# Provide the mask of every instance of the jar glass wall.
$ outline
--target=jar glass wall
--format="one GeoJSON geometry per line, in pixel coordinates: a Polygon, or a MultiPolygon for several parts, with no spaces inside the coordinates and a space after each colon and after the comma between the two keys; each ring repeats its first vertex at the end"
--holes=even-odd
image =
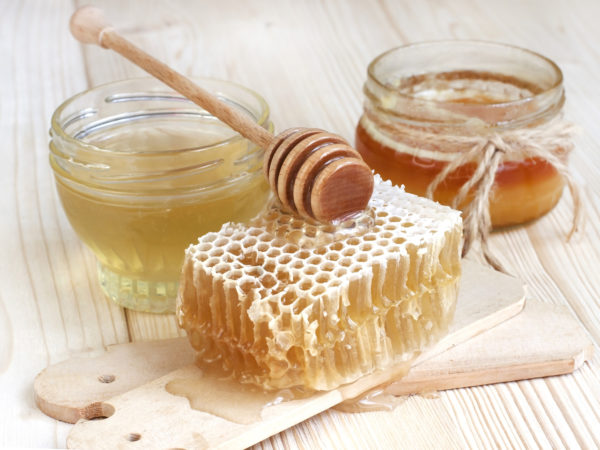
{"type": "MultiPolygon", "coordinates": [[[[449,41],[417,44],[393,49],[379,56],[368,67],[368,78],[364,87],[365,98],[364,111],[356,130],[356,147],[368,164],[384,177],[418,195],[425,195],[428,186],[448,163],[465,151],[473,137],[494,135],[517,130],[538,129],[560,117],[565,98],[560,69],[550,60],[531,51],[507,45],[473,41],[449,41]],[[432,135],[456,139],[431,139],[432,135]]],[[[535,219],[551,209],[560,198],[565,182],[554,167],[543,159],[514,154],[504,158],[497,172],[490,202],[491,219],[494,226],[512,225],[535,219]]],[[[459,189],[474,173],[476,166],[474,162],[462,165],[445,179],[436,190],[434,199],[450,205],[459,189]]]]}
{"type": "MultiPolygon", "coordinates": [[[[248,220],[259,212],[267,202],[270,192],[262,173],[262,150],[192,103],[154,79],[138,79],[117,82],[97,87],[69,99],[58,108],[52,118],[50,150],[50,164],[54,171],[57,190],[67,217],[76,232],[98,258],[100,283],[106,295],[120,305],[133,309],[154,312],[172,312],[174,308],[179,276],[185,248],[203,234],[218,230],[224,222],[248,220]]],[[[250,117],[263,127],[272,131],[268,107],[262,98],[251,91],[234,83],[201,78],[198,83],[250,117]]]]}

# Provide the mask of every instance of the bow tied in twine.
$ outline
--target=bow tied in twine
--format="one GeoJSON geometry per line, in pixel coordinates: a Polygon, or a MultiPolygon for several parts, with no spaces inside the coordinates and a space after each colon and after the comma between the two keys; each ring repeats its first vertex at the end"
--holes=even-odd
{"type": "Polygon", "coordinates": [[[516,159],[539,158],[551,164],[565,180],[573,199],[574,211],[572,226],[567,238],[567,241],[577,229],[581,221],[581,197],[577,186],[564,161],[573,148],[572,137],[577,128],[572,124],[561,120],[555,120],[550,123],[536,128],[511,130],[486,136],[438,135],[414,129],[408,130],[408,134],[417,141],[434,143],[441,148],[446,144],[459,144],[464,150],[454,151],[458,154],[444,168],[428,186],[427,195],[431,199],[437,187],[455,170],[466,163],[475,162],[475,171],[469,180],[464,183],[453,200],[452,207],[457,208],[464,202],[468,195],[472,192],[472,200],[464,208],[464,233],[463,256],[467,253],[475,240],[479,240],[483,255],[488,263],[497,270],[505,271],[498,259],[493,255],[488,246],[487,241],[492,227],[489,209],[489,204],[496,173],[501,163],[506,159],[516,159]]]}

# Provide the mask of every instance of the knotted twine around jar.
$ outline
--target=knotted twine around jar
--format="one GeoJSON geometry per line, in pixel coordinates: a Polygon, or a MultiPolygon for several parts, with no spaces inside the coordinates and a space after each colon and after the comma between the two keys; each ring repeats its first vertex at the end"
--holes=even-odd
{"type": "Polygon", "coordinates": [[[402,134],[419,142],[434,144],[442,149],[445,145],[452,145],[453,152],[457,154],[444,168],[429,185],[426,194],[431,199],[436,189],[454,170],[467,163],[475,162],[476,166],[473,174],[469,180],[464,183],[453,200],[452,207],[457,209],[465,200],[468,194],[472,193],[472,199],[463,209],[464,215],[464,232],[463,257],[467,254],[475,240],[479,240],[483,255],[487,262],[497,270],[505,272],[501,264],[488,247],[488,238],[492,227],[489,206],[496,173],[503,160],[511,159],[539,158],[551,164],[564,179],[570,191],[573,200],[574,210],[572,226],[567,238],[568,241],[580,225],[582,215],[581,198],[578,188],[564,161],[573,148],[572,138],[577,129],[573,124],[560,120],[555,120],[538,128],[509,130],[491,134],[487,136],[472,136],[435,134],[412,128],[402,129],[402,134]],[[465,150],[457,150],[456,144],[460,144],[459,148],[465,150]]]}

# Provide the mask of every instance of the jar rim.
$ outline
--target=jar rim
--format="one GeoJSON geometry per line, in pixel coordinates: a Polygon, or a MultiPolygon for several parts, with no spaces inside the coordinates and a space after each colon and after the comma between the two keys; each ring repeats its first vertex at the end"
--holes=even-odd
{"type": "MultiPolygon", "coordinates": [[[[369,79],[384,90],[389,90],[390,86],[381,81],[375,73],[376,66],[385,58],[391,54],[399,51],[420,48],[454,45],[471,45],[489,48],[517,50],[549,65],[556,78],[553,84],[540,92],[515,100],[492,102],[485,105],[491,108],[497,106],[508,107],[521,105],[532,101],[545,95],[561,86],[563,82],[563,73],[559,66],[551,59],[537,52],[518,46],[491,41],[481,40],[458,39],[454,40],[437,40],[420,42],[403,45],[395,47],[384,52],[375,57],[367,67],[367,75],[369,79]]],[[[449,103],[443,100],[425,99],[419,98],[420,103],[433,105],[444,105],[449,103]]],[[[416,100],[415,96],[410,95],[394,90],[394,94],[408,100],[416,100]]]]}
{"type": "MultiPolygon", "coordinates": [[[[121,154],[128,157],[150,154],[157,156],[163,156],[167,154],[177,154],[224,146],[244,138],[234,129],[235,134],[229,138],[205,145],[178,149],[155,150],[151,152],[141,151],[122,153],[95,145],[80,139],[65,131],[60,116],[69,106],[84,96],[104,89],[138,81],[139,83],[154,81],[163,85],[166,90],[170,90],[182,100],[187,101],[193,106],[200,107],[160,81],[152,77],[135,77],[99,84],[75,94],[64,101],[57,107],[51,117],[51,127],[50,132],[59,138],[90,151],[115,155],[121,154]]],[[[260,126],[268,126],[270,112],[268,104],[262,96],[255,91],[237,83],[212,77],[189,77],[194,81],[200,82],[204,81],[221,83],[246,92],[258,101],[260,109],[260,117],[256,118],[256,123],[260,126]]]]}

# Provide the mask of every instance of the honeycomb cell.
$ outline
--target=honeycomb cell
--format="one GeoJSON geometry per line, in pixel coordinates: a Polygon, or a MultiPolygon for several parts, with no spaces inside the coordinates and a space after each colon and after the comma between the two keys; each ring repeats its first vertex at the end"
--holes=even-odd
{"type": "Polygon", "coordinates": [[[221,248],[215,248],[210,251],[209,256],[214,257],[220,257],[224,255],[225,251],[221,248]]]}
{"type": "Polygon", "coordinates": [[[347,240],[347,245],[356,246],[360,244],[361,242],[361,240],[360,239],[356,237],[353,237],[347,240]]]}
{"type": "Polygon", "coordinates": [[[242,242],[243,247],[246,248],[252,247],[255,246],[257,241],[256,238],[252,237],[247,237],[249,238],[245,238],[242,242]]]}
{"type": "Polygon", "coordinates": [[[278,280],[271,274],[265,274],[260,278],[260,282],[262,286],[268,289],[269,289],[275,286],[278,282],[278,280]]]}
{"type": "Polygon", "coordinates": [[[344,249],[342,252],[342,256],[346,257],[350,257],[354,255],[356,252],[356,250],[352,247],[351,247],[344,249]]]}
{"type": "Polygon", "coordinates": [[[318,271],[318,267],[314,265],[312,265],[304,268],[303,273],[306,275],[311,276],[317,273],[318,271]]]}
{"type": "Polygon", "coordinates": [[[201,252],[206,252],[210,251],[213,247],[210,243],[201,243],[203,244],[199,244],[198,250],[201,252]]]}
{"type": "Polygon", "coordinates": [[[369,254],[365,253],[361,253],[357,255],[356,258],[359,263],[364,263],[368,261],[369,259],[369,254]]]}
{"type": "Polygon", "coordinates": [[[242,250],[242,248],[239,243],[235,242],[232,243],[231,243],[226,247],[226,251],[231,254],[235,256],[237,256],[241,254],[242,250]]]}
{"type": "Polygon", "coordinates": [[[231,241],[235,242],[236,241],[240,241],[246,237],[246,233],[240,231],[236,233],[231,235],[231,241]]]}
{"type": "Polygon", "coordinates": [[[226,277],[227,278],[231,280],[237,280],[242,278],[243,277],[243,273],[240,269],[236,269],[229,272],[226,277]]]}
{"type": "Polygon", "coordinates": [[[330,246],[330,250],[336,251],[340,251],[344,249],[344,243],[339,241],[334,243],[330,246]]]}
{"type": "Polygon", "coordinates": [[[281,251],[285,253],[295,253],[297,250],[298,252],[298,246],[293,244],[289,244],[289,243],[282,247],[281,251]]]}
{"type": "Polygon", "coordinates": [[[281,253],[281,251],[277,248],[270,248],[270,249],[266,251],[266,256],[270,258],[274,258],[278,257],[281,253]]]}
{"type": "Polygon", "coordinates": [[[324,286],[319,286],[326,283],[331,279],[329,273],[319,273],[315,278],[315,282],[317,283],[317,287],[322,287],[324,286]]]}
{"type": "Polygon", "coordinates": [[[220,263],[221,261],[219,258],[215,257],[210,257],[209,259],[203,262],[203,263],[206,267],[210,268],[220,263]]]}
{"type": "Polygon", "coordinates": [[[336,261],[340,259],[340,254],[336,252],[329,252],[326,256],[327,260],[334,261],[336,261]]]}
{"type": "Polygon", "coordinates": [[[214,240],[213,246],[216,247],[221,247],[226,245],[229,243],[229,239],[225,238],[221,238],[215,241],[214,240]]]}
{"type": "Polygon", "coordinates": [[[320,265],[320,269],[323,271],[325,271],[329,272],[333,271],[335,267],[336,267],[334,263],[330,261],[326,261],[320,265]]]}
{"type": "Polygon", "coordinates": [[[277,263],[281,265],[284,265],[289,263],[293,258],[293,256],[286,254],[284,254],[277,259],[277,263]]]}
{"type": "Polygon", "coordinates": [[[313,266],[318,266],[323,260],[321,256],[317,255],[315,255],[307,260],[307,264],[309,264],[313,266]]]}
{"type": "Polygon", "coordinates": [[[351,258],[349,257],[344,257],[340,262],[340,264],[344,267],[348,267],[353,264],[351,263],[353,262],[351,258]]]}
{"type": "Polygon", "coordinates": [[[313,282],[310,280],[304,280],[299,284],[299,288],[304,291],[306,291],[310,290],[313,286],[313,282]]]}
{"type": "Polygon", "coordinates": [[[342,267],[339,267],[333,272],[335,277],[339,279],[340,278],[344,277],[347,273],[347,269],[342,267]]]}
{"type": "Polygon", "coordinates": [[[221,263],[221,264],[216,265],[214,269],[216,273],[223,274],[227,273],[230,269],[230,265],[221,263]]]}

